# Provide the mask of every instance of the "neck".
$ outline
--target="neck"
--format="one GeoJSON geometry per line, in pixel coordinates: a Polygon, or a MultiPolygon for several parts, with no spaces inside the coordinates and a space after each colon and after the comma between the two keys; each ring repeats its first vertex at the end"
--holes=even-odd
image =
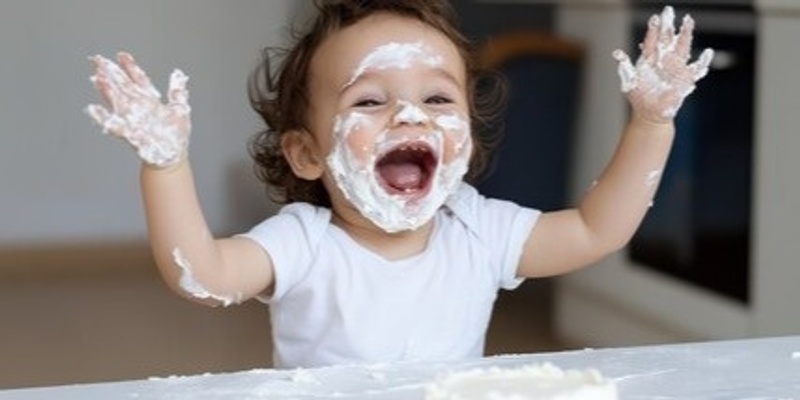
{"type": "Polygon", "coordinates": [[[355,241],[366,248],[388,260],[401,260],[422,253],[427,247],[428,241],[434,226],[433,220],[429,221],[416,230],[412,230],[390,233],[384,231],[353,210],[347,215],[343,215],[334,209],[332,216],[332,223],[344,231],[355,241]]]}

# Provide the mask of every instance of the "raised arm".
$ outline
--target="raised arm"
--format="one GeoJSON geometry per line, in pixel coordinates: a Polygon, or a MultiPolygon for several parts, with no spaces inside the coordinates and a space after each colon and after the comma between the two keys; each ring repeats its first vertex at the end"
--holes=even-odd
{"type": "Polygon", "coordinates": [[[680,32],[676,33],[674,26],[674,13],[671,7],[666,7],[661,15],[655,15],[650,19],[647,33],[640,47],[642,53],[634,66],[624,52],[617,50],[613,55],[619,63],[619,74],[622,81],[622,91],[626,93],[632,108],[632,116],[626,127],[613,157],[596,183],[584,197],[577,208],[543,214],[525,246],[518,270],[518,276],[536,277],[562,274],[588,265],[625,246],[637,229],[650,205],[661,177],[674,137],[673,119],[685,98],[695,89],[695,82],[707,74],[714,53],[707,48],[696,62],[689,64],[694,21],[688,15],[684,18],[680,32]]]}
{"type": "Polygon", "coordinates": [[[120,52],[117,64],[101,56],[90,57],[96,69],[91,79],[106,105],[93,104],[87,107],[87,113],[103,128],[103,132],[121,138],[133,147],[143,162],[141,170],[141,185],[147,220],[149,238],[156,263],[167,284],[178,293],[188,298],[210,305],[227,305],[240,302],[269,290],[273,279],[270,258],[258,245],[248,239],[240,238],[214,239],[203,216],[196,192],[188,158],[188,146],[191,127],[186,75],[177,69],[171,75],[166,104],[161,101],[161,96],[130,54],[120,52]]]}

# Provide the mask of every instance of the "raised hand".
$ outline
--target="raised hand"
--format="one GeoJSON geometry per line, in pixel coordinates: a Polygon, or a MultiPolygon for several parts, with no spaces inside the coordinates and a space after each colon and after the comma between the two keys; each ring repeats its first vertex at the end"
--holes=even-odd
{"type": "Polygon", "coordinates": [[[118,54],[119,65],[99,55],[89,57],[95,67],[95,73],[90,79],[105,101],[105,105],[91,104],[85,109],[92,119],[102,126],[103,132],[124,139],[137,150],[139,156],[145,163],[162,169],[178,163],[186,154],[191,127],[190,114],[186,84],[188,77],[182,72],[176,69],[171,73],[166,104],[162,103],[160,93],[154,88],[146,74],[136,63],[130,54],[122,52],[118,54]]]}
{"type": "Polygon", "coordinates": [[[644,39],[640,46],[641,54],[634,66],[629,57],[623,50],[617,50],[612,54],[618,62],[618,72],[622,83],[621,88],[627,95],[635,114],[653,122],[661,123],[671,121],[677,113],[684,100],[695,88],[695,83],[707,74],[714,52],[710,49],[705,49],[695,63],[689,64],[693,37],[694,21],[688,14],[684,17],[680,30],[676,35],[674,24],[675,15],[672,7],[666,6],[660,16],[653,14],[648,23],[648,29],[644,39]]]}

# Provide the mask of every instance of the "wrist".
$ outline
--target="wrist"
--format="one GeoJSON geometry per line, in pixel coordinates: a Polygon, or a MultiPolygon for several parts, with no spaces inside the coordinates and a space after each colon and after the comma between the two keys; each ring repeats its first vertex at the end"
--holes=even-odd
{"type": "Polygon", "coordinates": [[[670,118],[658,118],[648,114],[644,113],[638,112],[634,109],[631,114],[630,121],[633,124],[637,125],[646,126],[657,129],[670,128],[674,127],[674,119],[670,118]]]}
{"type": "Polygon", "coordinates": [[[188,152],[184,151],[175,161],[167,163],[161,165],[152,163],[145,161],[142,162],[142,170],[147,171],[156,172],[162,174],[167,174],[175,172],[183,167],[188,164],[188,152]]]}
{"type": "Polygon", "coordinates": [[[655,121],[651,119],[634,114],[632,114],[626,130],[633,133],[655,139],[658,138],[671,138],[674,136],[675,130],[674,122],[672,120],[662,121],[655,121]]]}

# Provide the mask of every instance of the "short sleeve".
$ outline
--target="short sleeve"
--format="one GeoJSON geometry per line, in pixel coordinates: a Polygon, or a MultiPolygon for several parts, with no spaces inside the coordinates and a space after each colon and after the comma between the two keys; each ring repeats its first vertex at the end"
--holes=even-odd
{"type": "Polygon", "coordinates": [[[289,291],[306,277],[308,273],[323,233],[330,221],[330,211],[325,208],[316,207],[306,203],[297,203],[284,206],[277,215],[269,218],[254,227],[250,231],[239,236],[246,237],[257,242],[271,258],[274,270],[275,288],[273,295],[267,299],[261,299],[267,302],[279,300],[289,291]]]}
{"type": "Polygon", "coordinates": [[[459,219],[462,219],[467,226],[487,248],[492,264],[496,269],[499,287],[510,290],[519,286],[524,279],[517,276],[517,271],[524,246],[541,214],[539,210],[521,206],[513,202],[498,199],[488,198],[478,193],[476,189],[464,183],[457,193],[448,201],[447,205],[459,219]]]}

